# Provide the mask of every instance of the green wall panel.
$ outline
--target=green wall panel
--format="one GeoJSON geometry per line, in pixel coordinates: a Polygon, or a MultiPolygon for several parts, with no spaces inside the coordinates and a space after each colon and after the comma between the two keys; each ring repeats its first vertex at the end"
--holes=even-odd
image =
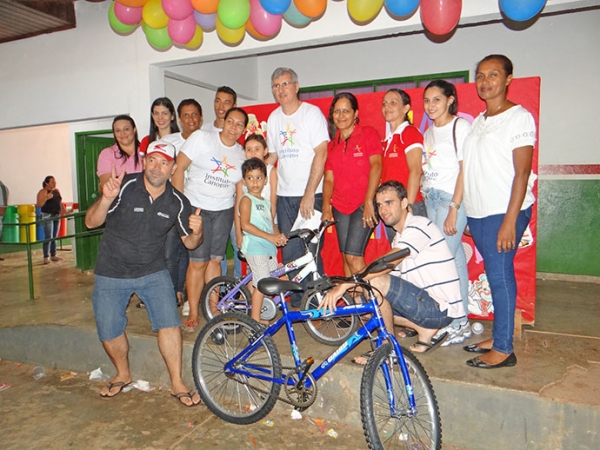
{"type": "Polygon", "coordinates": [[[543,180],[539,181],[537,264],[537,271],[542,272],[583,275],[600,276],[600,180],[543,180]]]}

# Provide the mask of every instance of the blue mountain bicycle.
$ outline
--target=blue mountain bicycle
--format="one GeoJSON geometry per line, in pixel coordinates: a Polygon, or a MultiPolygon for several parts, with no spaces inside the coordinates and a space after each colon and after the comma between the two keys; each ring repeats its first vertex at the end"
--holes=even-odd
{"type": "MultiPolygon", "coordinates": [[[[370,339],[375,350],[364,369],[361,382],[361,417],[364,431],[369,448],[439,449],[441,445],[441,423],[436,397],[425,370],[414,355],[399,345],[394,335],[386,330],[374,290],[364,278],[367,274],[379,272],[394,267],[390,263],[408,255],[408,250],[400,250],[375,260],[361,273],[349,278],[336,277],[319,279],[313,289],[325,292],[336,283],[351,282],[362,288],[366,296],[363,303],[339,307],[333,312],[314,309],[299,311],[288,311],[286,302],[280,303],[283,315],[278,321],[267,328],[243,314],[235,312],[219,315],[209,321],[197,336],[192,355],[192,370],[196,386],[206,406],[221,419],[236,424],[251,424],[265,417],[279,399],[302,411],[312,405],[317,397],[317,381],[364,339],[370,339]],[[352,316],[371,313],[371,318],[321,363],[313,368],[314,358],[301,359],[292,323],[325,318],[352,316]],[[288,334],[293,361],[293,366],[283,366],[272,336],[284,326],[288,334]]],[[[265,296],[303,290],[301,285],[290,281],[269,278],[259,281],[258,286],[265,296]]]]}

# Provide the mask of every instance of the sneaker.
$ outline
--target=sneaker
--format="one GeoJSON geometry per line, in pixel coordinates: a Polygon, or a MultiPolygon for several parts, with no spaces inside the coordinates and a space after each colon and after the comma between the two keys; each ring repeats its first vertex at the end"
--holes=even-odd
{"type": "Polygon", "coordinates": [[[434,340],[439,336],[446,332],[448,333],[448,338],[440,345],[443,347],[453,344],[458,344],[463,343],[465,339],[470,338],[472,334],[468,321],[466,324],[461,324],[459,328],[455,328],[451,325],[439,330],[434,337],[434,340]]]}
{"type": "Polygon", "coordinates": [[[189,316],[190,309],[189,302],[187,301],[183,304],[182,311],[182,315],[187,317],[188,316],[189,316]]]}

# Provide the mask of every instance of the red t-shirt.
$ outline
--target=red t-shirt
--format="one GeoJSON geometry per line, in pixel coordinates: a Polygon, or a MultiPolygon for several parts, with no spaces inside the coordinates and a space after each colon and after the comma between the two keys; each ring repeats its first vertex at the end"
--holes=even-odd
{"type": "Polygon", "coordinates": [[[340,140],[339,133],[328,143],[328,155],[325,165],[325,171],[332,170],[334,177],[334,186],[331,203],[337,210],[344,214],[351,214],[363,204],[368,185],[371,166],[369,158],[382,153],[379,134],[373,127],[356,125],[351,135],[347,141],[340,140]]]}
{"type": "MultiPolygon", "coordinates": [[[[392,135],[382,142],[384,151],[381,183],[391,180],[395,180],[400,182],[406,187],[408,182],[409,170],[406,157],[406,153],[412,149],[420,147],[422,152],[424,139],[422,133],[414,126],[404,121],[392,135]]],[[[424,200],[419,189],[414,201],[417,202],[424,200]]]]}

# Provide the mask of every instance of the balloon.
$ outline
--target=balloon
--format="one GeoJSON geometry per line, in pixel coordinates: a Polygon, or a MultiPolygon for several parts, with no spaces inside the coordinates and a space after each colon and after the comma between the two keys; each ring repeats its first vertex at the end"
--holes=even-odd
{"type": "Polygon", "coordinates": [[[243,38],[245,34],[245,26],[237,29],[230,29],[224,26],[221,22],[219,17],[217,15],[216,24],[216,30],[219,37],[223,42],[229,45],[235,45],[239,43],[243,38]]]}
{"type": "Polygon", "coordinates": [[[378,14],[381,9],[383,5],[383,0],[347,0],[347,8],[349,13],[353,20],[357,22],[366,22],[371,20],[378,14]]]}
{"type": "Polygon", "coordinates": [[[436,35],[444,35],[450,33],[457,25],[460,17],[462,6],[462,0],[421,0],[421,19],[423,24],[427,30],[436,35]]]}
{"type": "Polygon", "coordinates": [[[264,10],[260,3],[260,0],[250,0],[250,21],[255,31],[262,35],[267,37],[275,35],[280,30],[282,22],[282,15],[273,15],[264,10]]]}
{"type": "Polygon", "coordinates": [[[118,20],[124,24],[131,25],[137,25],[141,21],[142,17],[142,7],[133,7],[125,6],[118,2],[114,2],[112,6],[114,7],[114,14],[118,20]]]}
{"type": "Polygon", "coordinates": [[[146,4],[148,0],[117,0],[117,3],[119,3],[124,6],[135,8],[138,7],[142,7],[146,4]]]}
{"type": "Polygon", "coordinates": [[[143,28],[147,39],[149,43],[153,46],[158,49],[166,49],[172,45],[172,41],[168,33],[167,27],[165,27],[158,29],[151,27],[146,24],[143,24],[143,28]]]}
{"type": "Polygon", "coordinates": [[[509,19],[516,21],[526,21],[536,16],[544,7],[546,3],[546,0],[500,0],[500,8],[509,19]]]}
{"type": "Polygon", "coordinates": [[[191,0],[191,3],[195,10],[203,14],[212,14],[217,13],[218,6],[219,4],[219,0],[191,0]]]}
{"type": "Polygon", "coordinates": [[[186,18],[182,20],[178,20],[170,19],[167,27],[169,36],[173,41],[175,43],[183,45],[186,44],[193,38],[196,31],[196,27],[197,25],[192,14],[186,18]]]}
{"type": "Polygon", "coordinates": [[[146,24],[150,27],[157,29],[165,28],[168,24],[169,19],[162,8],[161,0],[148,0],[148,2],[144,5],[143,10],[143,19],[146,24]]]}
{"type": "Polygon", "coordinates": [[[283,15],[284,19],[291,25],[298,27],[304,26],[311,22],[311,18],[306,16],[299,12],[293,1],[292,0],[288,9],[283,15]]]}
{"type": "Polygon", "coordinates": [[[289,7],[293,0],[260,0],[261,5],[264,10],[271,14],[283,14],[289,7]]]}
{"type": "Polygon", "coordinates": [[[182,20],[187,18],[193,14],[194,8],[189,0],[162,0],[162,7],[166,15],[170,18],[176,20],[182,20]]]}
{"type": "Polygon", "coordinates": [[[114,31],[121,34],[125,34],[130,32],[135,29],[136,25],[125,24],[118,19],[115,15],[114,9],[115,7],[115,3],[110,5],[108,13],[109,24],[114,31]]]}
{"type": "Polygon", "coordinates": [[[244,27],[250,16],[250,4],[249,0],[220,0],[217,13],[219,19],[224,26],[230,29],[239,29],[240,27],[244,27]]]}
{"type": "Polygon", "coordinates": [[[216,24],[217,13],[209,14],[203,14],[197,11],[194,11],[193,15],[197,24],[205,30],[212,30],[215,28],[216,24]]]}
{"type": "Polygon", "coordinates": [[[392,15],[399,16],[406,16],[410,15],[415,11],[419,4],[419,0],[385,0],[385,4],[387,9],[392,15]]]}
{"type": "Polygon", "coordinates": [[[300,13],[306,16],[311,18],[315,18],[323,14],[326,8],[327,0],[293,0],[300,13]]]}
{"type": "Polygon", "coordinates": [[[251,20],[248,20],[245,27],[246,27],[246,31],[255,39],[260,41],[264,41],[270,39],[270,37],[269,36],[265,36],[257,32],[253,25],[252,24],[251,20]]]}
{"type": "Polygon", "coordinates": [[[203,30],[200,25],[196,25],[196,28],[195,33],[191,40],[186,44],[185,43],[185,47],[192,49],[195,49],[200,47],[203,41],[203,30]]]}

